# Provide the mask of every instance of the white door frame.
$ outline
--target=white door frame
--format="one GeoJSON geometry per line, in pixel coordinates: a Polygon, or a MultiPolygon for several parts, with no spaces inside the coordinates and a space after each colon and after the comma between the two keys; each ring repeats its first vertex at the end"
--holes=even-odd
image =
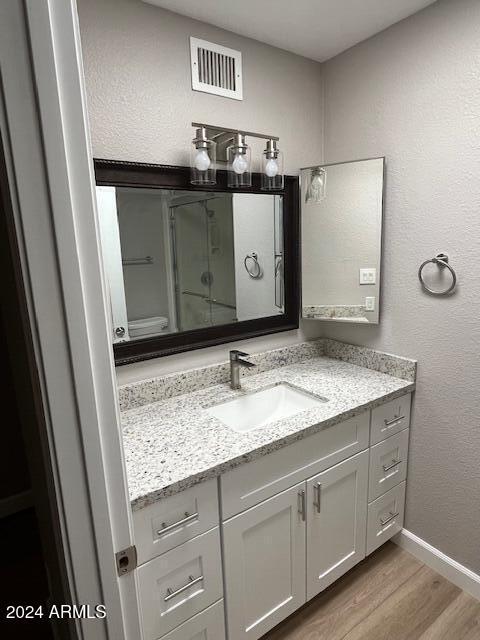
{"type": "Polygon", "coordinates": [[[0,124],[5,145],[25,283],[48,424],[52,459],[73,603],[107,605],[107,619],[77,621],[78,636],[86,640],[138,640],[141,636],[135,587],[136,571],[118,579],[114,559],[115,552],[132,544],[133,538],[124,464],[114,368],[95,205],[93,168],[86,114],[86,102],[75,0],[13,0],[0,4],[0,124]]]}

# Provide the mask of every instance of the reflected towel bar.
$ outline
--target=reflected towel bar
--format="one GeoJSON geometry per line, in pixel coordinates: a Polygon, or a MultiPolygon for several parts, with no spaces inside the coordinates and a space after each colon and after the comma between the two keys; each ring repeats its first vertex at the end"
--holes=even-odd
{"type": "Polygon", "coordinates": [[[153,264],[154,260],[152,256],[146,256],[144,257],[135,258],[127,259],[123,259],[122,262],[123,266],[141,265],[153,264]]]}

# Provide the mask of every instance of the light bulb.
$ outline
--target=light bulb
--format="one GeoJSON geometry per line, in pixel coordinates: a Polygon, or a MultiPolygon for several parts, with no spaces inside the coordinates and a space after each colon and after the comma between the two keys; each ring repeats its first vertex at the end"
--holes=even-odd
{"type": "Polygon", "coordinates": [[[211,161],[209,155],[205,149],[199,149],[196,154],[194,160],[194,165],[197,170],[202,171],[207,171],[211,165],[211,161]]]}
{"type": "Polygon", "coordinates": [[[276,159],[271,158],[266,162],[265,167],[265,173],[268,177],[272,178],[276,176],[278,174],[279,168],[276,159]]]}
{"type": "Polygon", "coordinates": [[[237,153],[234,158],[233,162],[232,163],[232,167],[234,172],[239,175],[244,174],[248,167],[248,164],[246,160],[243,155],[244,154],[239,154],[237,153]]]}
{"type": "Polygon", "coordinates": [[[321,177],[322,176],[316,175],[312,178],[311,186],[314,193],[319,193],[322,191],[323,187],[323,181],[321,177]]]}
{"type": "Polygon", "coordinates": [[[316,173],[312,176],[309,190],[307,200],[315,202],[321,202],[325,196],[325,173],[316,173]]]}

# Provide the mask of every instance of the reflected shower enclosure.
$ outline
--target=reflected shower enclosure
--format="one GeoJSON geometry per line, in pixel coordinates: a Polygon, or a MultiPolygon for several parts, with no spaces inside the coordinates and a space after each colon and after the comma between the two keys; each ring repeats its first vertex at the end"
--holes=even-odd
{"type": "Polygon", "coordinates": [[[196,194],[187,196],[181,195],[172,198],[169,211],[172,253],[172,273],[176,295],[176,330],[183,331],[209,325],[226,324],[237,320],[236,311],[233,214],[232,195],[226,194],[206,196],[196,194]]]}
{"type": "Polygon", "coordinates": [[[102,247],[110,295],[113,343],[177,332],[181,332],[284,313],[282,196],[270,194],[207,192],[130,187],[96,186],[102,247]]]}

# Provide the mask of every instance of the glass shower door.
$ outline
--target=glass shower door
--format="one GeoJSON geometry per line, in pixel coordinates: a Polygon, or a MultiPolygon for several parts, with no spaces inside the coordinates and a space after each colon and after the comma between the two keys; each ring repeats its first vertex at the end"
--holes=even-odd
{"type": "Polygon", "coordinates": [[[213,325],[230,323],[236,320],[233,230],[233,222],[231,196],[209,198],[204,200],[172,206],[170,212],[173,252],[173,265],[177,304],[177,321],[179,330],[184,331],[213,325]]]}

